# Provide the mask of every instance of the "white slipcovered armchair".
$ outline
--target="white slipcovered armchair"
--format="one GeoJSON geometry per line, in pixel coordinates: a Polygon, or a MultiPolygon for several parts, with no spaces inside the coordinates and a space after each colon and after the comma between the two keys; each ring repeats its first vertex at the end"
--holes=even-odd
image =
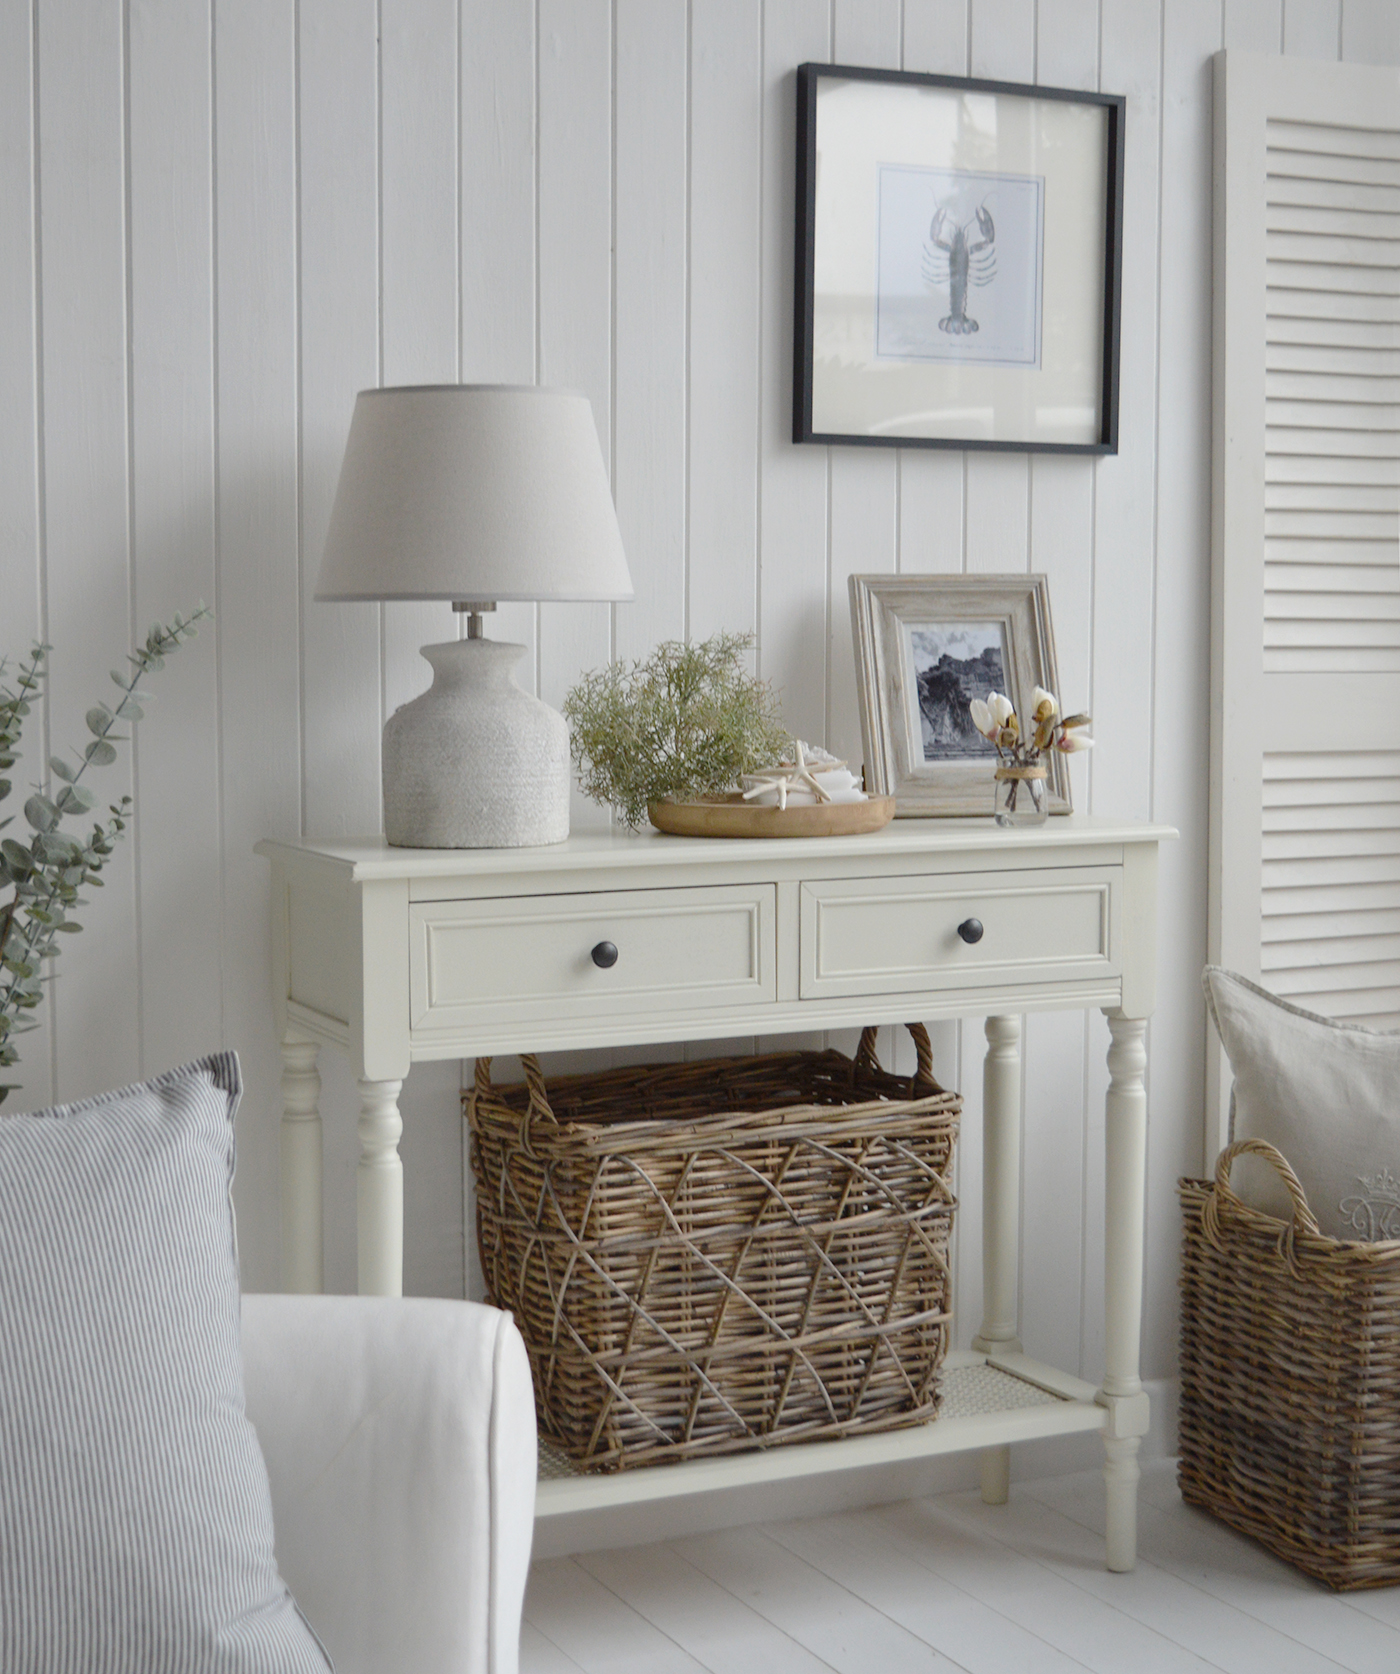
{"type": "Polygon", "coordinates": [[[242,1328],[247,1409],[258,1433],[270,1478],[279,1566],[297,1601],[331,1654],[338,1674],[516,1674],[523,1597],[532,1539],[536,1469],[535,1415],[527,1356],[509,1314],[477,1304],[429,1299],[249,1295],[243,1298],[242,1328]]]}

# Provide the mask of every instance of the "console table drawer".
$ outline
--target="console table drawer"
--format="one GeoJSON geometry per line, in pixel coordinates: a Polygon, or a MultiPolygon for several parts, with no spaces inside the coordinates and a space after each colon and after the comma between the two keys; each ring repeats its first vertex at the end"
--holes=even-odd
{"type": "Polygon", "coordinates": [[[770,1003],[775,999],[775,885],[750,885],[411,904],[409,909],[411,1029],[431,1033],[498,1021],[556,1021],[593,1016],[625,1017],[702,1007],[770,1003]],[[616,951],[615,963],[600,966],[593,954],[609,943],[616,951]]]}
{"type": "Polygon", "coordinates": [[[802,999],[992,986],[1018,980],[1052,983],[1100,978],[1118,972],[1119,960],[1116,896],[1122,871],[1111,867],[880,879],[858,878],[805,883],[801,891],[800,992],[802,999]],[[972,919],[981,924],[981,938],[968,943],[958,931],[972,919]]]}

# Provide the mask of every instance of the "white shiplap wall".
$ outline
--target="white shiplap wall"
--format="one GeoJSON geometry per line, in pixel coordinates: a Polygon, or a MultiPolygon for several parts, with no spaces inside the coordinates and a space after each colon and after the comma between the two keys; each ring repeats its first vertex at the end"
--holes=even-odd
{"type": "MultiPolygon", "coordinates": [[[[131,1079],[223,1042],[239,1048],[247,1071],[237,1192],[246,1283],[276,1285],[277,1054],[269,1033],[267,873],[250,849],[261,834],[361,832],[378,824],[378,737],[384,715],[426,683],[417,645],[453,631],[445,608],[313,605],[311,591],[354,391],[377,382],[545,380],[585,388],[595,406],[637,589],[634,605],[505,609],[496,632],[530,642],[537,688],[556,702],[580,670],[678,634],[752,628],[795,731],[857,749],[845,578],[850,571],[1046,571],[1050,576],[1065,699],[1094,709],[1099,750],[1075,769],[1081,807],[1177,823],[1184,836],[1164,857],[1161,1004],[1153,1031],[1146,1371],[1164,1375],[1174,1361],[1175,1176],[1201,1164],[1207,736],[1210,54],[1222,45],[1378,62],[1400,61],[1400,8],[1390,0],[237,0],[0,1],[0,649],[18,652],[39,632],[58,647],[33,759],[82,736],[82,714],[138,626],[207,597],[219,620],[162,678],[135,755],[108,773],[106,789],[135,791],[139,818],[25,1056],[21,1107],[131,1079]],[[788,439],[794,65],[808,57],[1104,89],[1129,95],[1121,454],[1105,461],[793,447],[788,439]]],[[[1103,1021],[1037,1016],[1027,1026],[1026,1347],[1094,1371],[1100,1362],[1099,1247],[1080,1238],[1081,1204],[1101,1196],[1103,1021]]],[[[464,1283],[456,1065],[416,1069],[404,1096],[408,1288],[459,1294],[464,1283]]],[[[353,1092],[345,1066],[326,1057],[328,1282],[353,1284],[353,1092]]],[[[964,1156],[976,1163],[980,1044],[944,1030],[940,1057],[970,1096],[964,1156]]],[[[970,1196],[958,1232],[961,1292],[977,1297],[979,1216],[970,1196]]]]}

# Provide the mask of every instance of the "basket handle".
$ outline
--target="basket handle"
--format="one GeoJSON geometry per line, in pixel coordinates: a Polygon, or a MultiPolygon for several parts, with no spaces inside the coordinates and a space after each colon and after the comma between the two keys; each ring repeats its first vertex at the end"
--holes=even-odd
{"type": "Polygon", "coordinates": [[[1294,1248],[1296,1234],[1321,1237],[1321,1229],[1309,1205],[1302,1184],[1284,1156],[1269,1142],[1259,1138],[1249,1138],[1226,1147],[1217,1158],[1215,1174],[1215,1192],[1207,1197],[1202,1209],[1202,1231],[1216,1249],[1221,1249],[1219,1222],[1220,1206],[1223,1199],[1233,1208],[1241,1209],[1245,1207],[1230,1185],[1231,1168],[1235,1158],[1244,1155],[1256,1155],[1271,1165],[1287,1190],[1292,1203],[1293,1217],[1280,1234],[1279,1251],[1295,1274],[1299,1273],[1294,1248]]]}
{"type": "MultiPolygon", "coordinates": [[[[536,1054],[521,1054],[521,1062],[529,1094],[527,1107],[521,1118],[520,1131],[520,1143],[526,1154],[533,1159],[536,1155],[531,1143],[531,1130],[535,1119],[544,1120],[557,1128],[558,1121],[549,1103],[544,1077],[536,1054]]],[[[492,1060],[489,1056],[476,1058],[474,1083],[476,1094],[481,1097],[489,1096],[493,1090],[490,1072],[492,1060]]]]}
{"type": "MultiPolygon", "coordinates": [[[[917,1055],[917,1068],[913,1081],[929,1086],[936,1092],[944,1091],[934,1077],[931,1042],[925,1025],[920,1022],[910,1022],[905,1025],[915,1044],[917,1055]]],[[[881,1072],[875,1046],[878,1030],[877,1026],[868,1025],[862,1031],[854,1062],[859,1069],[881,1072]]]]}

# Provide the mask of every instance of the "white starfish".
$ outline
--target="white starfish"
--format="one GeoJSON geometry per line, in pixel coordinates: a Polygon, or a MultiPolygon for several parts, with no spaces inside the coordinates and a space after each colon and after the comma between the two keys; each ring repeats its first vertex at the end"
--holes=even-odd
{"type": "Polygon", "coordinates": [[[831,802],[831,796],[816,775],[846,767],[847,763],[834,759],[808,762],[806,748],[802,740],[794,740],[796,763],[784,761],[744,776],[743,800],[750,800],[777,788],[779,810],[786,810],[788,792],[801,787],[811,789],[819,803],[831,802]]]}

